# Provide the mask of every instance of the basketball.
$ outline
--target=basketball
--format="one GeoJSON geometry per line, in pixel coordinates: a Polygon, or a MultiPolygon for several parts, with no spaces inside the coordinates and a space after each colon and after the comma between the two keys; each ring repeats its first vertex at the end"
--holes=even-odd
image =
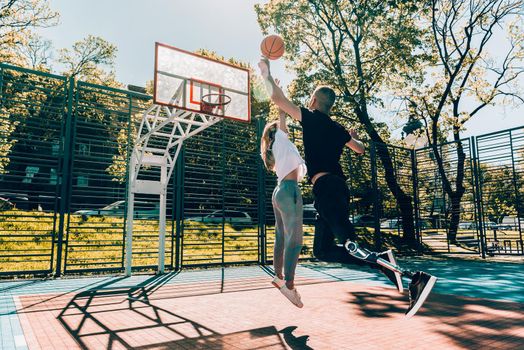
{"type": "Polygon", "coordinates": [[[263,39],[261,43],[261,51],[263,56],[271,60],[275,60],[280,58],[284,53],[285,49],[285,45],[283,40],[280,36],[276,35],[270,35],[263,39]]]}

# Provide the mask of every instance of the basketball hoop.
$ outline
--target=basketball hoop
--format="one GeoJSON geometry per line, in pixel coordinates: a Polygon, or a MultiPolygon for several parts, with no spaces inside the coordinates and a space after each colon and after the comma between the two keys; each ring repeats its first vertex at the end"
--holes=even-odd
{"type": "Polygon", "coordinates": [[[185,141],[219,122],[225,118],[250,123],[250,97],[249,70],[163,44],[157,43],[155,47],[155,69],[153,105],[144,112],[135,140],[128,167],[129,180],[127,187],[128,192],[127,203],[127,217],[125,235],[125,275],[131,276],[133,261],[133,218],[135,214],[135,196],[139,194],[155,195],[159,196],[158,246],[158,273],[165,273],[165,254],[167,230],[167,196],[169,192],[167,188],[175,168],[179,168],[177,161],[185,141]],[[152,166],[155,170],[153,177],[149,170],[152,166]],[[223,94],[230,91],[230,95],[223,94]]]}
{"type": "Polygon", "coordinates": [[[231,97],[225,94],[219,93],[210,93],[202,96],[201,103],[201,112],[208,114],[221,115],[217,112],[221,111],[222,116],[224,113],[225,108],[231,101],[231,97]]]}

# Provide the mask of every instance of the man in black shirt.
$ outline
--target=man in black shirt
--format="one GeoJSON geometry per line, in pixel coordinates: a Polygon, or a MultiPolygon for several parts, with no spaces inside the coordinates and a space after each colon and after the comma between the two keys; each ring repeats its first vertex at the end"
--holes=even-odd
{"type": "Polygon", "coordinates": [[[319,217],[316,222],[313,252],[318,259],[329,262],[365,264],[375,268],[380,268],[395,285],[399,291],[403,292],[402,276],[411,277],[409,289],[411,303],[406,315],[411,316],[416,313],[429,294],[436,280],[435,277],[420,271],[415,273],[401,269],[398,265],[391,250],[381,253],[372,252],[358,245],[354,228],[349,219],[349,192],[340,163],[340,156],[346,146],[360,155],[366,151],[355,130],[347,130],[329,116],[336,99],[336,93],[328,86],[319,86],[311,96],[308,108],[301,108],[292,103],[274,81],[270,73],[268,59],[261,59],[259,66],[272,100],[278,107],[302,125],[305,158],[309,178],[313,186],[315,204],[319,217]]]}

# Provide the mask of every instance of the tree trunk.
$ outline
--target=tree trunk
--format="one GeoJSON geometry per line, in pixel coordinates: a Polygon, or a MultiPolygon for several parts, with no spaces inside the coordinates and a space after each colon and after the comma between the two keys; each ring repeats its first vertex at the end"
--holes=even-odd
{"type": "Polygon", "coordinates": [[[415,229],[414,220],[414,209],[412,204],[411,197],[404,194],[398,197],[397,200],[399,204],[400,211],[402,220],[402,226],[404,234],[403,236],[404,240],[408,243],[415,243],[416,241],[415,229]]]}
{"type": "MultiPolygon", "coordinates": [[[[368,135],[375,145],[378,145],[377,154],[381,161],[384,169],[386,182],[399,206],[401,214],[403,231],[403,239],[409,243],[415,243],[414,210],[412,202],[412,198],[403,191],[398,182],[395,175],[392,159],[390,152],[373,124],[367,109],[366,86],[359,46],[360,40],[354,39],[353,44],[356,64],[357,74],[359,78],[358,98],[353,100],[353,105],[354,111],[360,121],[364,126],[368,135]]],[[[340,88],[344,92],[346,96],[354,96],[344,78],[343,71],[337,54],[334,67],[340,88]]]]}
{"type": "Polygon", "coordinates": [[[390,153],[386,144],[375,144],[377,152],[376,152],[382,163],[385,175],[385,179],[389,189],[390,189],[399,207],[400,215],[402,219],[403,239],[408,243],[416,243],[416,238],[414,222],[414,209],[411,196],[407,195],[400,186],[395,175],[394,168],[390,153]]]}
{"type": "Polygon", "coordinates": [[[451,204],[451,214],[449,228],[448,238],[450,243],[457,243],[456,237],[457,235],[460,218],[462,194],[455,192],[450,196],[451,204]]]}
{"type": "MultiPolygon", "coordinates": [[[[432,144],[432,149],[434,153],[444,190],[449,197],[451,202],[451,218],[450,218],[448,239],[450,243],[457,243],[456,238],[458,230],[458,226],[460,221],[461,207],[461,201],[465,191],[464,183],[466,154],[464,152],[464,147],[459,134],[459,129],[455,128],[453,133],[454,139],[457,149],[457,160],[456,171],[455,190],[452,188],[450,179],[448,177],[442,156],[436,143],[436,133],[434,133],[432,144]]],[[[436,129],[436,124],[432,126],[436,129]]]]}

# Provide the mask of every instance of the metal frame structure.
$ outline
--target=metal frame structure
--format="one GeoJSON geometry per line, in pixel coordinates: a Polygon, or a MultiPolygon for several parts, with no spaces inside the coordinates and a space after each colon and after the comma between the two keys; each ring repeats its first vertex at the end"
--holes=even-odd
{"type": "Polygon", "coordinates": [[[127,208],[126,237],[125,268],[125,275],[130,277],[132,268],[132,251],[134,208],[135,194],[145,194],[160,195],[159,216],[158,273],[164,273],[165,267],[166,204],[167,198],[167,187],[183,144],[184,140],[201,132],[207,128],[215,124],[223,118],[159,105],[154,105],[144,113],[133,149],[129,165],[128,199],[127,208]],[[159,179],[149,180],[139,178],[143,167],[155,167],[160,169],[159,179]],[[154,142],[159,140],[164,147],[158,149],[154,142]]]}

